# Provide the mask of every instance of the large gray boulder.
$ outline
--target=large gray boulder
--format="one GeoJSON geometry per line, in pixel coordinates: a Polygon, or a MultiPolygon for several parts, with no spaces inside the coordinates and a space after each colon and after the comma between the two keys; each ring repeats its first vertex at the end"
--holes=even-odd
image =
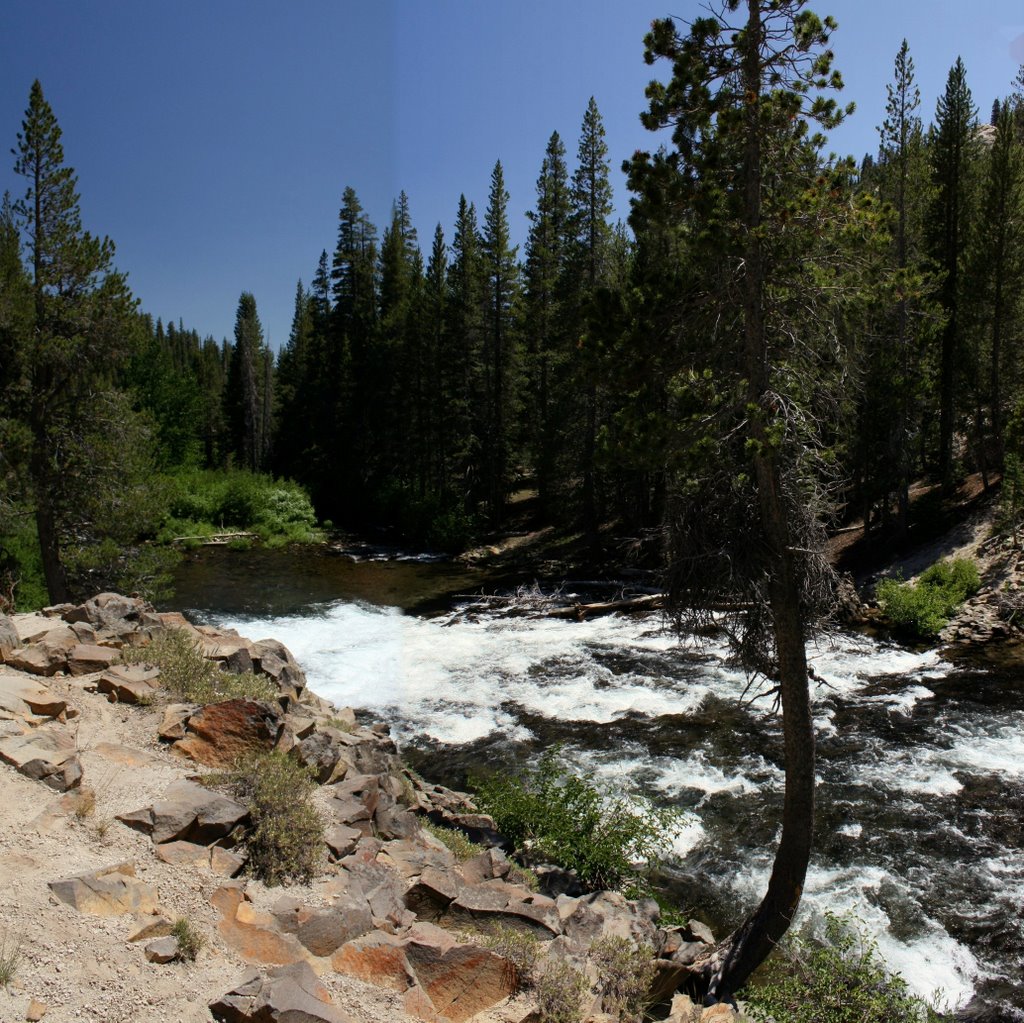
{"type": "Polygon", "coordinates": [[[230,835],[247,817],[247,809],[231,799],[188,780],[180,780],[169,786],[162,799],[153,805],[116,817],[125,825],[150,836],[155,845],[180,840],[206,845],[230,835]]]}

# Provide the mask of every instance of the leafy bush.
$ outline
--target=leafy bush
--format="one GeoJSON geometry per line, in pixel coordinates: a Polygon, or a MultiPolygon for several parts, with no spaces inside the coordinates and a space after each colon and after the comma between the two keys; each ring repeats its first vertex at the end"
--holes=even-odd
{"type": "Polygon", "coordinates": [[[475,784],[481,809],[494,817],[497,828],[513,842],[519,852],[532,862],[552,861],[576,872],[581,882],[593,890],[621,888],[631,897],[648,892],[648,884],[635,863],[655,864],[667,851],[683,820],[678,810],[658,808],[639,798],[627,796],[606,797],[588,777],[577,775],[562,762],[559,748],[545,751],[537,766],[520,779],[500,774],[475,784]]]}
{"type": "Polygon", "coordinates": [[[827,914],[824,941],[817,941],[801,936],[787,937],[768,963],[761,983],[745,992],[748,1013],[756,1020],[792,1023],[921,1023],[936,1016],[925,1001],[909,993],[906,983],[900,976],[888,972],[878,955],[876,944],[854,924],[832,914],[827,914]]]}
{"type": "Polygon", "coordinates": [[[595,941],[591,946],[589,955],[596,968],[602,1010],[618,1019],[622,1023],[640,1023],[646,1001],[656,969],[654,949],[646,945],[638,946],[628,939],[617,936],[608,936],[595,941]]]}
{"type": "Polygon", "coordinates": [[[170,477],[171,494],[166,517],[160,536],[165,541],[181,536],[206,536],[228,531],[254,531],[267,545],[276,546],[291,542],[311,542],[317,538],[316,516],[308,495],[298,483],[236,469],[227,471],[200,470],[182,471],[170,477]]]}
{"type": "Polygon", "coordinates": [[[275,700],[279,694],[275,685],[268,677],[251,672],[231,673],[221,671],[215,664],[204,657],[196,641],[183,629],[171,629],[160,633],[147,647],[122,647],[121,658],[125,663],[149,664],[159,669],[161,683],[172,696],[185,702],[204,704],[230,699],[275,700]]]}
{"type": "Polygon", "coordinates": [[[288,881],[307,883],[316,875],[324,845],[324,824],[311,800],[316,787],[310,772],[295,760],[282,753],[259,751],[241,760],[229,774],[228,783],[234,794],[248,808],[253,826],[247,838],[250,871],[271,887],[288,881]]]}
{"type": "Polygon", "coordinates": [[[975,563],[965,557],[935,563],[922,573],[916,584],[904,583],[894,579],[883,580],[877,585],[876,596],[880,607],[895,629],[923,638],[934,637],[945,626],[959,605],[980,588],[981,580],[975,563]]]}

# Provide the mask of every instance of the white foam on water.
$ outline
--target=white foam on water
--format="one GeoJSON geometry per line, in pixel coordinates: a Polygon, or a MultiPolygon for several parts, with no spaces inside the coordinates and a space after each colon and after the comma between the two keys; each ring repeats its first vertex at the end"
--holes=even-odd
{"type": "MultiPolygon", "coordinates": [[[[727,650],[719,640],[700,644],[700,670],[683,680],[658,675],[659,659],[677,647],[676,639],[647,620],[607,617],[586,622],[458,617],[426,620],[404,615],[399,610],[338,602],[300,617],[218,620],[247,636],[270,635],[286,644],[305,669],[312,690],[338,704],[361,708],[392,722],[399,737],[425,736],[442,743],[467,743],[497,732],[513,739],[530,737],[508,705],[517,705],[538,716],[566,721],[607,723],[627,714],[657,716],[692,713],[710,694],[726,700],[738,698],[747,684],[743,673],[726,664],[727,650]],[[642,660],[634,670],[613,670],[609,665],[620,651],[642,660]]],[[[974,956],[931,920],[908,942],[892,937],[888,916],[865,894],[884,880],[902,885],[880,868],[857,863],[841,868],[814,867],[809,874],[804,904],[811,916],[830,910],[854,913],[878,939],[879,949],[889,968],[901,972],[914,991],[928,998],[940,986],[952,1005],[969,1000],[979,968],[974,956]]],[[[895,713],[911,713],[916,703],[931,696],[928,681],[948,670],[934,652],[919,653],[877,644],[864,636],[842,636],[808,651],[813,666],[830,685],[812,687],[818,729],[835,731],[833,706],[839,701],[885,703],[895,713]],[[898,674],[905,683],[886,694],[864,693],[876,678],[898,674]]],[[[863,756],[855,779],[895,793],[948,796],[962,788],[954,772],[999,773],[1016,779],[1024,777],[1024,714],[979,730],[954,733],[949,748],[930,746],[863,756]]],[[[592,756],[587,765],[612,786],[638,776],[649,791],[669,798],[685,789],[697,789],[707,799],[717,794],[748,795],[765,786],[782,788],[783,772],[755,756],[744,757],[736,770],[716,766],[703,749],[683,758],[651,758],[627,747],[592,756]]],[[[743,879],[731,878],[754,901],[762,896],[771,865],[763,858],[758,868],[743,869],[743,879]]],[[[675,854],[684,857],[707,838],[703,825],[693,817],[675,839],[675,854]]],[[[1016,890],[1021,879],[993,859],[989,869],[1016,890]]],[[[841,832],[852,841],[862,840],[860,824],[846,824],[841,832]]],[[[751,708],[754,714],[768,715],[767,701],[757,701],[751,708]]]]}
{"type": "MultiPolygon", "coordinates": [[[[982,973],[979,964],[971,951],[951,937],[940,924],[925,916],[922,932],[907,940],[901,940],[892,935],[890,917],[868,896],[885,885],[904,890],[902,881],[880,867],[859,863],[841,867],[813,865],[808,870],[796,928],[808,922],[817,933],[822,933],[825,913],[849,919],[855,927],[867,933],[876,943],[879,957],[889,972],[901,975],[913,993],[930,1001],[937,996],[950,1010],[966,1004],[974,994],[974,981],[982,973]]],[[[743,876],[740,889],[753,902],[760,899],[767,886],[771,865],[763,863],[743,876]]]]}
{"type": "Polygon", "coordinates": [[[943,752],[943,757],[954,768],[974,775],[1000,774],[1016,780],[1024,780],[1024,714],[1010,714],[1007,722],[992,726],[982,733],[970,732],[958,727],[959,735],[951,749],[943,752]]]}
{"type": "Polygon", "coordinates": [[[394,720],[400,727],[445,743],[465,743],[498,731],[516,737],[526,734],[500,706],[504,703],[517,704],[532,713],[562,720],[608,723],[628,713],[654,717],[692,712],[715,689],[741,691],[744,679],[712,657],[701,681],[683,684],[631,673],[617,674],[599,661],[601,652],[664,653],[678,646],[674,637],[641,622],[611,617],[584,623],[542,620],[455,619],[452,623],[403,615],[398,609],[339,602],[305,616],[252,619],[219,618],[216,623],[251,636],[255,630],[281,639],[304,667],[312,690],[337,704],[363,708],[394,720]]]}

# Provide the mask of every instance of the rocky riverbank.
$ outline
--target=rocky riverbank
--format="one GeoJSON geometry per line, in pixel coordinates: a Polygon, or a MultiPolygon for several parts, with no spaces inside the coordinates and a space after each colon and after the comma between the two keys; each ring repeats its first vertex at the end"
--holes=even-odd
{"type": "Polygon", "coordinates": [[[713,937],[697,920],[680,927],[659,927],[657,906],[606,892],[575,897],[537,892],[498,848],[487,846],[494,829],[464,795],[425,782],[404,768],[384,725],[360,725],[353,710],[333,708],[307,689],[301,668],[281,644],[193,626],[178,614],[158,614],[138,600],[105,593],[83,604],[0,619],[0,892],[0,966],[8,959],[13,977],[0,991],[0,1019],[136,1021],[265,1020],[350,1021],[409,1020],[504,1023],[532,1020],[560,977],[578,981],[583,1019],[629,1019],[613,979],[616,968],[644,976],[643,999],[657,1006],[655,1017],[679,1022],[731,1016],[724,1005],[700,1012],[678,990],[713,937]],[[315,800],[325,831],[312,882],[271,889],[247,873],[248,809],[202,780],[253,747],[282,752],[308,766],[320,783],[315,800]],[[232,699],[201,706],[169,702],[158,672],[142,663],[121,664],[123,647],[142,647],[173,629],[186,630],[210,660],[231,671],[251,671],[273,683],[276,700],[232,699]],[[455,832],[486,843],[457,855],[442,837],[455,832]],[[202,939],[196,959],[186,957],[182,928],[202,939]]]}

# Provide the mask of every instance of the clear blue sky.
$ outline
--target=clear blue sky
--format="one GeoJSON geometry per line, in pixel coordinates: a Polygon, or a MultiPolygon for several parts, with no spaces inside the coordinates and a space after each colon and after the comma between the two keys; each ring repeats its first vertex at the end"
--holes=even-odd
{"type": "MultiPolygon", "coordinates": [[[[495,159],[505,166],[513,231],[521,242],[546,141],[558,129],[573,160],[587,98],[594,94],[607,128],[618,214],[625,218],[629,202],[619,165],[634,149],[658,144],[638,123],[645,83],[660,70],[643,65],[641,40],[651,18],[671,14],[688,19],[700,11],[696,0],[644,3],[637,0],[274,0],[0,0],[0,141],[4,155],[14,143],[33,78],[38,77],[64,131],[65,158],[78,172],[85,226],[116,241],[118,258],[145,310],[218,337],[231,336],[239,293],[253,291],[265,328],[276,348],[288,335],[296,279],[309,282],[321,249],[332,251],[342,188],[351,184],[379,229],[389,220],[391,202],[404,187],[425,251],[438,221],[449,238],[460,192],[483,209],[495,159]]],[[[1005,95],[1024,57],[1024,7],[1019,0],[989,0],[970,9],[965,0],[822,0],[811,5],[841,23],[833,42],[857,114],[832,137],[833,148],[860,156],[875,149],[894,56],[904,36],[916,61],[924,120],[930,119],[950,65],[962,55],[975,101],[986,120],[994,97],[1005,95]]],[[[0,164],[0,190],[23,191],[6,156],[0,164]]]]}

